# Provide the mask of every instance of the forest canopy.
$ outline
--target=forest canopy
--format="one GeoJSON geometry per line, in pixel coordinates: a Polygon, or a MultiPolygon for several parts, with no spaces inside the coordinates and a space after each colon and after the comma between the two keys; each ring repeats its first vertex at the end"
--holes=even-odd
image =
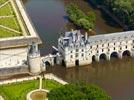
{"type": "Polygon", "coordinates": [[[131,29],[134,29],[134,0],[99,0],[97,0],[95,1],[100,3],[100,1],[101,1],[101,4],[105,6],[113,13],[125,24],[131,29]]]}

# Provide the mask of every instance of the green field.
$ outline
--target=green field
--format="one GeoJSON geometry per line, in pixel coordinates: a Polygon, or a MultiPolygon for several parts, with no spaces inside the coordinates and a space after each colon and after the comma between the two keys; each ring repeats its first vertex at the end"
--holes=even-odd
{"type": "MultiPolygon", "coordinates": [[[[5,85],[0,86],[0,95],[1,95],[3,96],[5,100],[25,100],[27,93],[31,91],[32,90],[37,89],[39,86],[39,80],[33,80],[31,81],[26,81],[24,82],[11,84],[5,85]]],[[[53,89],[57,88],[61,86],[62,85],[56,82],[57,81],[49,80],[43,80],[43,88],[50,90],[53,89]]]]}
{"type": "Polygon", "coordinates": [[[0,0],[0,5],[7,1],[9,0],[0,0]]]}
{"type": "Polygon", "coordinates": [[[8,37],[21,36],[22,35],[22,31],[20,25],[18,21],[15,13],[12,6],[11,7],[11,3],[9,1],[6,5],[2,6],[1,5],[2,5],[8,1],[9,0],[0,0],[0,34],[0,38],[8,37]]]}

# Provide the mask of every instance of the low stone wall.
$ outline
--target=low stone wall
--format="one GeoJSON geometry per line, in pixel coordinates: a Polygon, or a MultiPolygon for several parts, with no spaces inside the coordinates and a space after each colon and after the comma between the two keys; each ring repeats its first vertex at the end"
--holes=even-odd
{"type": "MultiPolygon", "coordinates": [[[[8,84],[20,82],[31,80],[35,80],[39,78],[41,76],[37,75],[39,76],[31,76],[23,78],[15,79],[6,80],[2,80],[0,81],[0,85],[8,84]]],[[[45,74],[44,77],[46,79],[54,80],[59,83],[64,85],[67,84],[68,84],[68,83],[54,75],[55,74],[49,73],[51,74],[45,74]]]]}
{"type": "Polygon", "coordinates": [[[20,66],[16,67],[6,68],[1,68],[0,71],[0,79],[7,77],[10,77],[14,75],[19,74],[29,73],[29,71],[28,66],[20,66]]]}
{"type": "Polygon", "coordinates": [[[40,76],[32,76],[34,77],[29,77],[17,79],[6,80],[0,81],[0,85],[8,84],[20,82],[31,80],[34,80],[38,78],[40,76]]]}
{"type": "Polygon", "coordinates": [[[46,79],[54,80],[59,83],[63,85],[68,84],[68,83],[55,75],[51,73],[49,74],[45,74],[44,77],[46,79]]]}

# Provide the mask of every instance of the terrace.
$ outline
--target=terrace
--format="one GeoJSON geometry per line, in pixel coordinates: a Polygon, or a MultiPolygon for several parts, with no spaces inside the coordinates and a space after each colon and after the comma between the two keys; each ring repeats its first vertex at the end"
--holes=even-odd
{"type": "Polygon", "coordinates": [[[38,44],[42,43],[41,42],[41,41],[36,31],[35,30],[31,21],[25,10],[25,9],[21,0],[0,0],[0,49],[3,49],[15,47],[20,47],[24,46],[22,47],[29,45],[33,42],[37,43],[38,44]]]}
{"type": "Polygon", "coordinates": [[[27,49],[28,45],[32,44],[33,42],[39,44],[41,44],[41,41],[28,15],[25,10],[25,9],[21,0],[0,0],[0,68],[3,68],[16,66],[23,65],[23,61],[25,60],[26,62],[27,58],[27,49]]]}

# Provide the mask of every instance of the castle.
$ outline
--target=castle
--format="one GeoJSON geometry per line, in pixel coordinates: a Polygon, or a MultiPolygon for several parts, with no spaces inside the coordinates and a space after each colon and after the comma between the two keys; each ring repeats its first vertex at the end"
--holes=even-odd
{"type": "Polygon", "coordinates": [[[93,60],[98,61],[100,61],[100,59],[110,60],[112,56],[117,56],[115,57],[122,58],[124,54],[125,55],[134,56],[134,31],[121,32],[117,33],[106,34],[93,36],[88,36],[88,34],[87,33],[83,35],[79,30],[75,30],[77,31],[65,32],[65,34],[63,35],[61,35],[58,41],[58,50],[57,63],[65,65],[68,69],[68,67],[87,65],[87,64],[91,64],[93,60]]]}

